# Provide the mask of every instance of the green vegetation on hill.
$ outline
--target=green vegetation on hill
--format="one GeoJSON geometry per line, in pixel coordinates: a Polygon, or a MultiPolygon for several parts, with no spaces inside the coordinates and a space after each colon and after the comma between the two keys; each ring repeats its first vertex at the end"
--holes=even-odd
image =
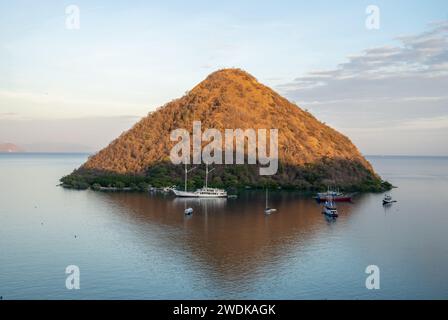
{"type": "MultiPolygon", "coordinates": [[[[209,177],[209,186],[223,188],[232,188],[241,189],[248,186],[252,188],[261,188],[265,187],[307,191],[325,190],[329,186],[333,186],[345,191],[376,192],[387,190],[392,187],[390,183],[383,181],[360,164],[346,161],[335,161],[325,160],[318,163],[299,167],[280,165],[277,174],[272,176],[259,176],[257,166],[251,165],[216,165],[213,172],[209,177]],[[360,178],[354,180],[349,178],[345,175],[353,175],[360,178]]],[[[136,191],[147,191],[149,186],[156,187],[163,187],[176,185],[183,189],[184,183],[184,169],[182,165],[175,166],[167,162],[152,165],[143,175],[118,174],[91,170],[78,170],[67,176],[63,177],[61,181],[64,187],[78,189],[90,188],[97,191],[103,188],[110,188],[125,189],[136,191]]],[[[188,180],[188,189],[201,188],[204,184],[205,170],[203,166],[199,166],[196,170],[190,173],[188,180]]]]}

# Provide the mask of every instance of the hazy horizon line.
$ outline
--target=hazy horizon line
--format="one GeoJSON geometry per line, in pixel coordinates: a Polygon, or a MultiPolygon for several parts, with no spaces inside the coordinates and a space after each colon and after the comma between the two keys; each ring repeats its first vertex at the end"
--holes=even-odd
{"type": "MultiPolygon", "coordinates": [[[[26,151],[14,152],[0,151],[0,154],[31,154],[65,154],[69,155],[70,154],[74,154],[93,155],[99,152],[77,151],[26,151]]],[[[363,154],[364,157],[434,157],[432,158],[437,157],[444,158],[448,157],[448,153],[447,155],[423,155],[401,154],[363,154]]]]}

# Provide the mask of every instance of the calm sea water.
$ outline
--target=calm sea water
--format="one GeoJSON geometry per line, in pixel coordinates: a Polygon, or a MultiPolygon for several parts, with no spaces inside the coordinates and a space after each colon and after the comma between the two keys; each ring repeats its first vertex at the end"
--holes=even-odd
{"type": "Polygon", "coordinates": [[[365,194],[357,196],[353,204],[340,204],[341,216],[335,221],[329,221],[320,212],[320,207],[311,199],[297,193],[272,193],[270,204],[279,211],[271,216],[263,215],[264,193],[246,192],[237,199],[180,200],[169,196],[127,193],[107,193],[67,190],[56,186],[60,177],[69,173],[87,159],[87,155],[23,154],[1,154],[0,159],[0,295],[5,299],[307,299],[448,299],[448,291],[448,158],[386,157],[369,157],[370,162],[382,176],[398,187],[390,193],[399,201],[387,209],[382,206],[382,194],[365,194]],[[81,273],[81,290],[67,290],[65,268],[73,264],[79,266],[81,273]],[[380,268],[380,290],[367,290],[365,286],[365,267],[373,264],[380,268]],[[194,208],[193,216],[185,218],[183,211],[186,205],[194,208]]]}

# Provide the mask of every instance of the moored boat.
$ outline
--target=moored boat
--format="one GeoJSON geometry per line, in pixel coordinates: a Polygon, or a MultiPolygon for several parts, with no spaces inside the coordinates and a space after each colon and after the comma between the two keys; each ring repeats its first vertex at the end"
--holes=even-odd
{"type": "Polygon", "coordinates": [[[383,205],[390,204],[394,202],[396,202],[396,201],[392,199],[392,197],[388,194],[386,194],[383,199],[383,205]]]}
{"type": "Polygon", "coordinates": [[[327,201],[328,197],[332,198],[334,202],[348,202],[352,201],[352,195],[343,193],[338,191],[328,190],[325,192],[317,193],[315,197],[314,197],[318,202],[322,202],[327,201]]]}
{"type": "Polygon", "coordinates": [[[335,202],[334,202],[332,197],[330,195],[325,202],[322,209],[323,209],[322,213],[330,217],[338,217],[338,213],[335,202]]]}
{"type": "Polygon", "coordinates": [[[208,176],[209,172],[213,171],[215,169],[209,170],[208,168],[208,164],[206,164],[206,168],[205,185],[204,187],[192,192],[193,191],[187,191],[187,176],[188,172],[194,169],[187,170],[187,167],[185,163],[185,184],[184,191],[178,190],[172,187],[171,190],[177,197],[181,197],[204,198],[216,198],[227,197],[227,191],[223,189],[213,188],[208,187],[208,176]]]}
{"type": "Polygon", "coordinates": [[[270,214],[277,211],[275,208],[270,208],[268,205],[268,190],[266,187],[266,201],[264,213],[266,214],[270,214]]]}
{"type": "Polygon", "coordinates": [[[175,189],[171,189],[176,196],[181,197],[203,198],[212,198],[227,197],[227,193],[225,190],[216,188],[214,188],[204,187],[192,192],[188,191],[180,191],[175,189]]]}

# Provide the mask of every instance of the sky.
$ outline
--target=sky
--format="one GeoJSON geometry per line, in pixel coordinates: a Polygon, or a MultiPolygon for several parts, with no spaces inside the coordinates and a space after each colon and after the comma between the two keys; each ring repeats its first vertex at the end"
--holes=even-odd
{"type": "Polygon", "coordinates": [[[433,1],[207,1],[6,1],[0,0],[0,142],[14,142],[28,151],[93,152],[97,151],[154,109],[182,95],[212,72],[220,68],[237,67],[246,70],[259,80],[350,138],[364,154],[391,155],[448,155],[448,4],[447,0],[433,1]],[[379,9],[378,28],[366,28],[366,21],[372,14],[366,10],[372,4],[379,9]],[[65,12],[70,4],[79,9],[79,29],[70,28],[71,12],[65,12]]]}

